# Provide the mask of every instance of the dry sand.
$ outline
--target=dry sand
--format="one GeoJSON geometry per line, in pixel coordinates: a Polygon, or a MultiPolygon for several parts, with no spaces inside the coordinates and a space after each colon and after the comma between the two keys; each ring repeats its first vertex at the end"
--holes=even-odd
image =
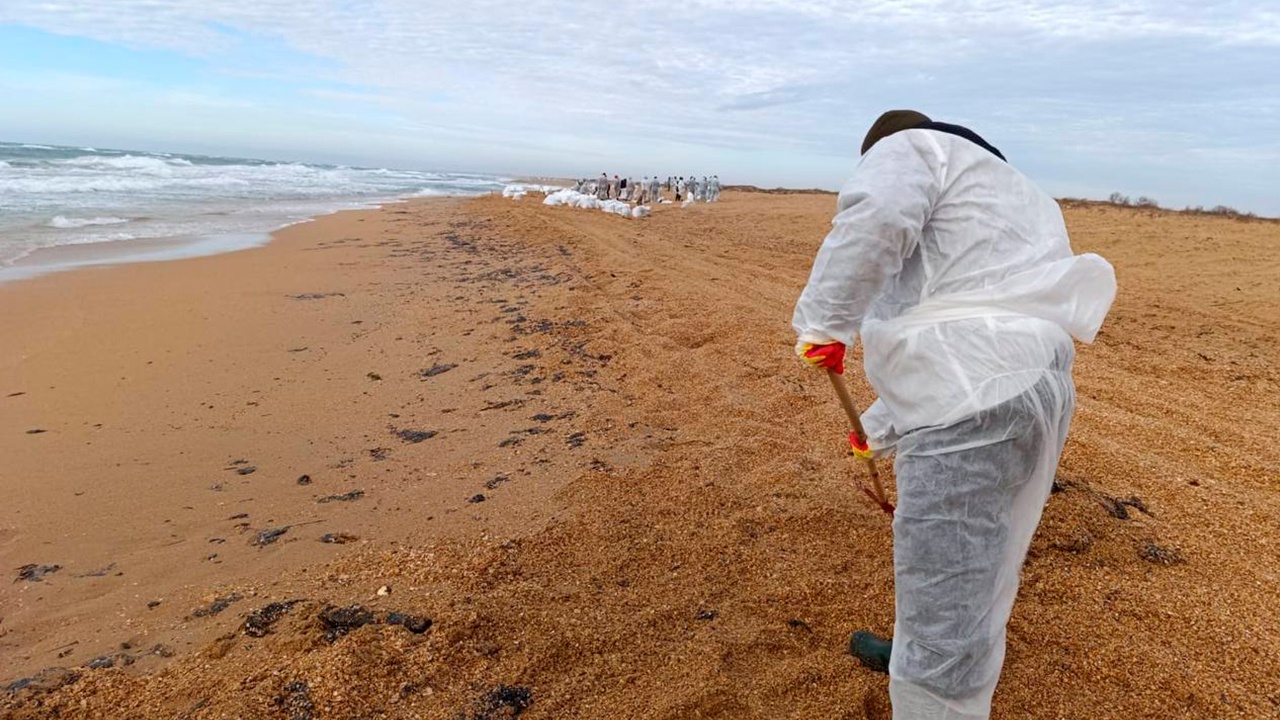
{"type": "MultiPolygon", "coordinates": [[[[843,452],[841,412],[824,380],[792,357],[789,312],[832,213],[832,196],[728,193],[719,205],[659,209],[645,221],[498,198],[425,201],[333,216],[284,231],[266,248],[195,260],[80,271],[0,287],[0,493],[0,560],[14,577],[24,564],[63,566],[39,581],[0,581],[0,680],[43,675],[0,699],[8,717],[373,718],[567,718],[887,718],[886,682],[844,654],[848,632],[865,627],[887,633],[892,623],[891,539],[885,518],[859,494],[859,470],[843,452]],[[329,643],[323,608],[361,602],[378,620],[329,643]],[[261,639],[241,629],[251,610],[297,599],[261,639]],[[424,633],[382,622],[391,610],[435,621],[424,633]],[[250,545],[258,531],[289,526],[271,545],[250,545]],[[337,531],[360,538],[343,546],[318,541],[337,531]],[[359,490],[356,500],[317,501],[359,490]],[[84,669],[104,656],[116,667],[84,669]]],[[[1280,225],[1076,205],[1066,210],[1076,250],[1101,252],[1117,266],[1121,293],[1097,345],[1081,349],[1076,371],[1080,402],[1059,479],[1026,567],[994,718],[1263,718],[1280,716],[1280,494],[1276,360],[1280,323],[1280,225]]],[[[853,374],[854,395],[865,405],[872,394],[853,374]]]]}

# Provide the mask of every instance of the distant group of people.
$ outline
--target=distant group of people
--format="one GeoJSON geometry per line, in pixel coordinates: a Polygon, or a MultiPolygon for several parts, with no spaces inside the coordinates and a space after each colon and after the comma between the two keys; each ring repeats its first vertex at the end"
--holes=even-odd
{"type": "Polygon", "coordinates": [[[714,202],[720,200],[721,184],[717,175],[699,178],[692,176],[688,178],[671,176],[664,181],[657,176],[645,177],[641,180],[614,175],[611,179],[605,172],[598,178],[577,180],[574,189],[578,192],[594,196],[601,200],[615,200],[643,205],[665,202],[664,193],[672,193],[674,202],[714,202]]]}

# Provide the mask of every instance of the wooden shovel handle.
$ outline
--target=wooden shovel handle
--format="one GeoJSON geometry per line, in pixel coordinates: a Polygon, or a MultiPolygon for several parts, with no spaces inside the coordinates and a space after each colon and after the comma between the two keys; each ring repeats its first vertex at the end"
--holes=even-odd
{"type": "MultiPolygon", "coordinates": [[[[828,376],[842,406],[843,407],[860,444],[866,445],[867,439],[865,431],[860,420],[860,415],[846,386],[841,375],[828,369],[828,376]]],[[[892,515],[894,506],[889,501],[885,491],[874,459],[870,457],[863,458],[868,469],[873,489],[868,493],[888,514],[892,515]]]]}

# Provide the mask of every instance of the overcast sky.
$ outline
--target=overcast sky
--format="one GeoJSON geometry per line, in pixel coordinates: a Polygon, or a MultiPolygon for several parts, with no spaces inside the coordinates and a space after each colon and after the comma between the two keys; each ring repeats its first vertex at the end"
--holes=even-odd
{"type": "Polygon", "coordinates": [[[975,129],[1054,194],[1102,197],[1113,191],[1152,196],[1166,205],[1223,204],[1280,216],[1280,0],[1213,2],[1180,0],[1017,2],[962,0],[682,0],[678,2],[499,0],[0,0],[0,139],[325,161],[365,165],[557,175],[718,173],[727,182],[835,188],[851,170],[865,129],[883,109],[907,107],[975,129]]]}

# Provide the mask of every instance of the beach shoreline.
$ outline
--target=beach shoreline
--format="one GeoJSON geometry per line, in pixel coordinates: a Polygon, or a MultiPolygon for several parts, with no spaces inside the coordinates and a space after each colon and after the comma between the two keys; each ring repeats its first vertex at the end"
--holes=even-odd
{"type": "Polygon", "coordinates": [[[505,182],[499,177],[481,174],[371,168],[174,153],[23,144],[0,142],[0,232],[0,282],[72,267],[172,259],[242,249],[262,243],[270,232],[333,212],[374,207],[420,197],[469,196],[502,190],[505,182]]]}
{"type": "MultiPolygon", "coordinates": [[[[317,717],[459,717],[496,698],[526,698],[528,717],[883,717],[884,679],[860,670],[843,649],[851,630],[892,628],[892,542],[883,514],[863,501],[830,388],[795,360],[786,319],[832,214],[831,196],[725,192],[723,203],[657,207],[643,220],[507,198],[431,199],[332,215],[280,231],[263,247],[192,259],[76,270],[0,286],[0,432],[0,561],[16,579],[0,584],[0,681],[36,679],[0,697],[0,710],[17,719],[83,715],[262,717],[306,700],[317,717]],[[334,635],[331,607],[361,604],[369,624],[334,635]],[[245,622],[272,603],[287,604],[264,635],[248,634],[245,622]],[[413,631],[390,614],[433,620],[413,631]]],[[[1026,566],[995,717],[1092,717],[1266,715],[1279,666],[1276,521],[1277,372],[1274,225],[1089,206],[1066,211],[1076,251],[1101,253],[1116,265],[1122,291],[1096,345],[1080,348],[1076,369],[1079,406],[1053,495],[1026,566]],[[1195,652],[1217,642],[1232,647],[1227,657],[1195,652]]],[[[874,394],[853,372],[849,386],[864,407],[874,394]]]]}
{"type": "Polygon", "coordinates": [[[402,197],[369,203],[365,206],[329,210],[304,219],[294,220],[274,228],[251,232],[205,234],[200,235],[152,237],[54,245],[36,248],[7,265],[0,265],[0,284],[29,279],[48,274],[88,268],[190,259],[257,248],[267,244],[279,233],[296,226],[315,222],[330,215],[363,210],[378,210],[391,206],[433,198],[402,197]]]}
{"type": "MultiPolygon", "coordinates": [[[[418,521],[391,522],[382,502],[409,502],[431,520],[432,535],[473,532],[457,516],[491,515],[466,502],[501,470],[469,466],[480,453],[466,440],[441,453],[436,442],[414,440],[413,432],[450,434],[440,428],[405,427],[419,414],[447,416],[463,383],[454,376],[419,377],[454,354],[474,328],[445,321],[452,313],[441,307],[430,325],[404,327],[405,317],[450,302],[436,297],[424,307],[401,309],[390,291],[372,292],[367,288],[429,282],[430,274],[384,258],[378,240],[416,207],[448,217],[464,200],[434,198],[336,213],[276,231],[271,242],[242,251],[160,262],[90,267],[0,284],[0,333],[13,340],[0,353],[0,398],[4,403],[0,491],[13,498],[0,525],[0,554],[6,566],[62,566],[39,582],[4,585],[0,676],[14,676],[66,662],[84,663],[118,645],[120,629],[89,618],[125,615],[148,627],[130,645],[198,646],[209,634],[190,631],[192,612],[230,596],[251,597],[268,577],[278,585],[296,562],[308,566],[351,548],[316,541],[329,532],[392,543],[416,533],[418,521]],[[350,520],[315,529],[304,544],[286,536],[287,554],[249,545],[256,532],[335,515],[350,520]],[[315,503],[323,497],[373,492],[380,483],[384,497],[315,503]],[[407,393],[388,407],[358,410],[397,390],[407,393]],[[436,462],[421,465],[399,458],[428,451],[436,462]],[[420,397],[427,386],[454,389],[433,398],[420,397]],[[465,493],[456,478],[433,479],[454,472],[469,478],[465,493]],[[414,348],[402,338],[411,329],[414,348]]],[[[489,438],[486,415],[457,423],[456,432],[489,438]]],[[[530,470],[521,486],[534,496],[542,470],[530,470]]],[[[475,368],[512,361],[499,356],[478,359],[475,368]]],[[[142,655],[141,667],[162,659],[142,655]]],[[[444,283],[421,294],[447,290],[444,283]]],[[[505,525],[485,523],[488,533],[505,525]]]]}

